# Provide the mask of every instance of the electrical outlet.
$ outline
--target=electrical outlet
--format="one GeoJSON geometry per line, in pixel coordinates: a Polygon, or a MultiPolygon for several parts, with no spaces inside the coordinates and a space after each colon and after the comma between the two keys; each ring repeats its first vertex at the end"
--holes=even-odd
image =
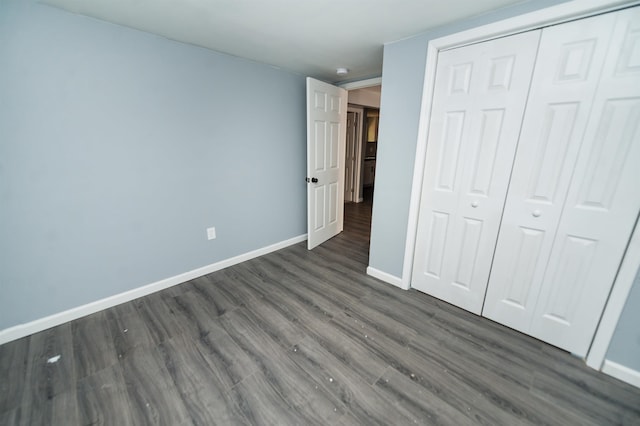
{"type": "Polygon", "coordinates": [[[211,228],[207,228],[207,236],[208,240],[212,240],[216,238],[216,232],[215,227],[209,227],[211,228]]]}

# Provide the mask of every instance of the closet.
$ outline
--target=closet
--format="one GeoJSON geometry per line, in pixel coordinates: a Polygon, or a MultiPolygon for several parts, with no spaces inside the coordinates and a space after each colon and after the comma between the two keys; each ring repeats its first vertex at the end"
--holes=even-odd
{"type": "Polygon", "coordinates": [[[412,287],[582,356],[586,355],[640,209],[640,9],[636,7],[445,51],[439,53],[431,113],[412,276],[412,287]]]}

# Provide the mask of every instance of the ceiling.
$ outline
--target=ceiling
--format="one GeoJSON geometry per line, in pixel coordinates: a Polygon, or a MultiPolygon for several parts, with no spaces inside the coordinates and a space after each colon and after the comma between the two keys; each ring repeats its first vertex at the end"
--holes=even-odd
{"type": "Polygon", "coordinates": [[[70,11],[214,50],[268,64],[327,81],[335,82],[381,76],[383,44],[411,36],[448,23],[484,13],[494,9],[517,3],[523,0],[378,0],[374,2],[361,0],[109,0],[42,0],[42,2],[70,11]],[[348,76],[336,76],[336,67],[347,67],[350,71],[348,76]]]}

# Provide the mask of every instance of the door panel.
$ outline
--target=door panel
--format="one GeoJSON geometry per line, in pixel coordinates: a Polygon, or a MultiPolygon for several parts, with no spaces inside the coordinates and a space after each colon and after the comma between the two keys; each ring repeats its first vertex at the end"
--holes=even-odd
{"type": "Polygon", "coordinates": [[[512,262],[508,267],[508,273],[511,279],[508,283],[504,296],[504,302],[517,308],[522,309],[528,305],[529,301],[531,281],[536,264],[535,260],[539,257],[545,235],[544,231],[528,228],[522,226],[517,229],[516,238],[516,249],[513,254],[512,262]]]}
{"type": "Polygon", "coordinates": [[[451,112],[445,114],[445,121],[441,157],[436,164],[438,168],[437,173],[438,190],[453,193],[454,189],[454,183],[458,170],[459,154],[462,141],[464,120],[465,116],[465,112],[451,112]]]}
{"type": "Polygon", "coordinates": [[[498,153],[499,139],[502,129],[504,114],[504,109],[482,111],[482,119],[478,153],[473,166],[474,170],[471,181],[470,188],[471,193],[488,197],[494,170],[496,157],[498,153]]]}
{"type": "Polygon", "coordinates": [[[481,242],[483,221],[466,217],[463,220],[460,250],[457,260],[457,264],[455,271],[453,284],[467,290],[471,290],[474,269],[479,252],[479,246],[481,242]]]}
{"type": "MultiPolygon", "coordinates": [[[[532,205],[545,204],[558,205],[562,203],[564,194],[562,190],[562,181],[567,179],[571,171],[566,167],[572,165],[573,154],[576,150],[574,145],[579,144],[579,138],[571,136],[575,133],[577,114],[582,102],[566,102],[562,103],[549,103],[541,108],[542,123],[537,123],[541,129],[538,140],[529,139],[525,136],[525,142],[534,141],[536,145],[530,147],[523,144],[521,149],[534,154],[533,160],[530,164],[526,202],[532,205]]],[[[585,123],[583,116],[579,126],[585,123]]],[[[520,178],[517,173],[515,178],[520,178]]]]}
{"type": "MultiPolygon", "coordinates": [[[[483,311],[484,316],[529,334],[542,282],[545,275],[557,228],[587,125],[611,35],[614,16],[604,15],[543,29],[535,69],[506,201],[483,311]]],[[[566,253],[576,253],[581,245],[569,244],[566,253]]]]}
{"type": "Polygon", "coordinates": [[[347,92],[343,89],[333,86],[311,78],[307,78],[307,166],[308,190],[307,195],[308,209],[308,248],[311,249],[342,231],[343,227],[344,175],[347,99],[347,92]],[[317,179],[316,183],[311,179],[317,179]]]}
{"type": "Polygon", "coordinates": [[[319,231],[324,229],[326,223],[325,216],[326,207],[325,206],[326,199],[325,194],[326,186],[320,186],[313,189],[314,193],[315,200],[314,231],[319,231]]]}
{"type": "Polygon", "coordinates": [[[447,238],[447,233],[449,222],[449,215],[442,212],[432,211],[431,216],[429,230],[429,243],[425,257],[425,264],[423,269],[423,273],[437,279],[441,278],[445,245],[447,238]]]}
{"type": "Polygon", "coordinates": [[[480,313],[486,287],[503,206],[539,38],[539,30],[439,53],[424,177],[412,280],[413,287],[476,313],[480,313]]]}
{"type": "Polygon", "coordinates": [[[640,210],[640,113],[640,9],[636,8],[612,14],[616,19],[602,75],[594,101],[584,138],[559,225],[532,324],[531,334],[583,357],[587,352],[640,210]]]}

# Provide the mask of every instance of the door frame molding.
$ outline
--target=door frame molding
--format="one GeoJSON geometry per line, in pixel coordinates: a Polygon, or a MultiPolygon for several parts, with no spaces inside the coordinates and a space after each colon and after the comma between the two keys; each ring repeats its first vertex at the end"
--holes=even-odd
{"type": "MultiPolygon", "coordinates": [[[[348,111],[358,112],[359,116],[358,125],[358,133],[359,135],[358,144],[356,148],[358,161],[356,173],[356,185],[355,198],[354,202],[358,203],[363,202],[363,178],[362,173],[364,166],[364,121],[365,107],[354,104],[348,104],[348,111]]],[[[338,84],[336,85],[348,91],[366,88],[376,86],[382,86],[382,77],[376,77],[367,79],[338,84]]]]}
{"type": "Polygon", "coordinates": [[[615,279],[597,329],[586,358],[586,364],[593,368],[600,370],[603,366],[606,359],[606,354],[613,336],[620,317],[624,308],[627,298],[637,274],[640,269],[640,225],[640,221],[637,220],[621,264],[615,279]]]}
{"type": "Polygon", "coordinates": [[[357,89],[370,87],[375,86],[382,85],[382,77],[376,77],[374,78],[370,78],[368,79],[349,82],[338,84],[336,84],[337,86],[349,91],[349,90],[353,90],[357,89]]]}
{"type": "MultiPolygon", "coordinates": [[[[419,123],[409,209],[402,276],[400,288],[410,289],[421,193],[427,147],[427,140],[438,54],[441,51],[541,28],[547,26],[583,18],[638,5],[640,1],[616,0],[573,0],[561,4],[510,18],[431,40],[428,43],[419,123]]],[[[587,356],[588,365],[596,369],[600,369],[612,335],[631,287],[631,283],[623,283],[616,279],[611,295],[603,313],[603,317],[594,337],[593,344],[587,356]],[[615,293],[617,302],[609,306],[615,293]]],[[[640,247],[633,258],[640,263],[640,247]]],[[[635,230],[634,237],[638,234],[640,240],[640,231],[635,230]]],[[[627,262],[628,251],[622,263],[627,262]]]]}
{"type": "Polygon", "coordinates": [[[352,112],[357,114],[357,120],[356,124],[357,128],[356,142],[356,170],[354,171],[355,175],[354,190],[353,198],[352,202],[358,203],[363,201],[362,196],[361,173],[362,175],[363,149],[363,121],[364,109],[365,108],[348,104],[347,112],[352,112]]]}

